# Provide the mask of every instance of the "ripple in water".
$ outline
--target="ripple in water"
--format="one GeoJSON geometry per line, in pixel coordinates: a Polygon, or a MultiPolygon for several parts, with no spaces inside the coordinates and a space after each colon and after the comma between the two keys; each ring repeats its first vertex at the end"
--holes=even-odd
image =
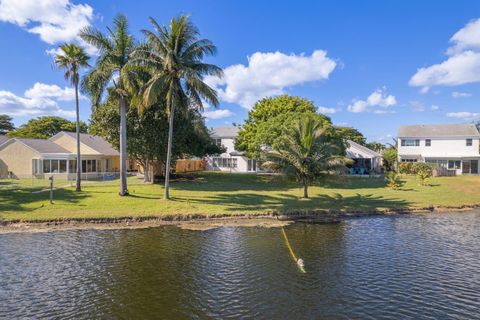
{"type": "Polygon", "coordinates": [[[119,318],[186,318],[203,319],[212,318],[307,319],[311,318],[362,319],[480,319],[480,213],[470,213],[420,216],[366,218],[347,221],[338,225],[294,225],[287,228],[288,236],[297,255],[305,260],[307,273],[300,273],[290,257],[279,229],[245,228],[223,228],[202,232],[183,230],[173,227],[139,230],[69,231],[45,233],[0,235],[0,318],[60,318],[64,319],[119,318]]]}

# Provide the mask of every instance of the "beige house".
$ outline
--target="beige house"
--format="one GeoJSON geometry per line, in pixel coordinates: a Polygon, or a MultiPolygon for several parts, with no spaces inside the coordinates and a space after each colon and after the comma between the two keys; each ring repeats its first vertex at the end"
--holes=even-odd
{"type": "MultiPolygon", "coordinates": [[[[53,175],[58,179],[75,179],[76,165],[76,137],[75,133],[67,132],[61,132],[48,140],[38,139],[20,138],[4,139],[0,140],[0,177],[12,176],[18,178],[33,177],[42,179],[47,178],[53,175]]],[[[93,179],[111,176],[114,177],[119,170],[119,154],[107,141],[100,137],[87,134],[80,134],[80,142],[82,165],[82,179],[93,179]]]]}

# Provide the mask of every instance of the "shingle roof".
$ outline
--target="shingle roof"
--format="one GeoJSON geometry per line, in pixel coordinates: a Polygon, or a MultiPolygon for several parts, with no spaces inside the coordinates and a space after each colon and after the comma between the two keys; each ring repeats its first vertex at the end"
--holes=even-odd
{"type": "Polygon", "coordinates": [[[13,138],[12,141],[18,141],[26,145],[39,153],[60,153],[64,154],[67,153],[69,154],[70,152],[60,146],[49,140],[40,139],[24,138],[13,138]]]}
{"type": "Polygon", "coordinates": [[[2,135],[0,135],[0,145],[1,145],[7,141],[10,139],[6,137],[8,136],[2,135]]]}
{"type": "Polygon", "coordinates": [[[227,127],[223,127],[213,128],[211,133],[211,137],[214,138],[236,138],[236,135],[237,137],[239,131],[239,127],[234,126],[231,126],[227,127]]]}
{"type": "Polygon", "coordinates": [[[355,157],[356,155],[351,148],[356,148],[362,152],[363,153],[369,155],[373,157],[381,157],[381,154],[371,149],[361,145],[353,141],[349,140],[347,140],[347,142],[349,146],[347,149],[347,157],[355,157]]]}
{"type": "MultiPolygon", "coordinates": [[[[99,136],[96,136],[88,134],[80,133],[80,142],[87,146],[104,155],[111,156],[118,156],[119,152],[115,149],[114,149],[112,145],[103,138],[99,136]]],[[[72,132],[61,132],[63,133],[75,139],[76,139],[76,133],[72,132]]]]}
{"type": "Polygon", "coordinates": [[[416,137],[420,138],[425,137],[425,138],[446,137],[480,137],[480,133],[474,124],[442,124],[440,125],[418,125],[400,126],[398,133],[398,137],[416,137]]]}

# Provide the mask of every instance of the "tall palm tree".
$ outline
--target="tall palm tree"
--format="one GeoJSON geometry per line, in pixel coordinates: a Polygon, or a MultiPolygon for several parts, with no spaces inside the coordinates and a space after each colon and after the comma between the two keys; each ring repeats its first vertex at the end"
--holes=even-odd
{"type": "Polygon", "coordinates": [[[83,81],[82,85],[85,91],[89,93],[95,107],[99,105],[102,96],[110,83],[113,83],[113,87],[109,88],[109,94],[113,95],[118,99],[120,114],[120,182],[121,182],[119,195],[123,196],[128,194],[126,174],[126,163],[127,159],[126,148],[126,113],[128,97],[128,93],[126,89],[128,82],[132,76],[127,67],[131,54],[135,48],[135,42],[133,36],[128,33],[128,24],[125,15],[117,15],[113,21],[113,29],[107,27],[107,35],[92,27],[86,27],[80,33],[80,37],[89,44],[97,48],[99,52],[99,56],[94,67],[86,76],[83,81]]]}
{"type": "Polygon", "coordinates": [[[321,175],[343,167],[348,160],[344,156],[340,155],[340,147],[329,142],[326,133],[328,129],[323,126],[322,122],[308,116],[305,116],[295,121],[291,129],[284,133],[281,143],[266,156],[271,160],[267,162],[262,166],[282,171],[288,175],[294,176],[299,183],[303,186],[303,197],[308,199],[308,187],[321,175]]]}
{"type": "Polygon", "coordinates": [[[81,191],[81,166],[80,143],[80,131],[79,108],[79,99],[78,95],[79,83],[79,70],[80,68],[89,66],[88,62],[89,58],[84,49],[74,44],[69,44],[65,43],[60,46],[60,52],[54,56],[54,63],[57,68],[65,70],[64,78],[74,86],[75,90],[76,112],[76,129],[77,151],[76,181],[76,191],[81,191]]]}
{"type": "Polygon", "coordinates": [[[169,27],[159,25],[154,19],[149,19],[155,31],[142,30],[146,37],[146,45],[139,47],[134,54],[135,58],[132,60],[134,64],[146,67],[150,70],[151,76],[143,91],[141,105],[148,108],[160,100],[166,101],[169,123],[167,154],[165,166],[165,181],[164,198],[169,200],[169,184],[173,134],[174,116],[176,108],[184,111],[188,108],[195,108],[203,110],[203,100],[214,106],[218,105],[217,93],[202,80],[204,76],[211,75],[219,77],[223,75],[221,68],[215,65],[202,62],[206,56],[216,54],[216,48],[210,40],[200,38],[199,30],[189,21],[188,16],[182,16],[171,19],[169,27]]]}

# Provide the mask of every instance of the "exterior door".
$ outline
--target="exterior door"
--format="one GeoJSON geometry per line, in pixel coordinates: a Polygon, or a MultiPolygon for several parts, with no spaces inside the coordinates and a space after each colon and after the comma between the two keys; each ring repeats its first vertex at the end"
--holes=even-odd
{"type": "Polygon", "coordinates": [[[471,173],[474,174],[478,174],[478,160],[472,160],[471,163],[471,173]]]}
{"type": "Polygon", "coordinates": [[[251,172],[255,172],[256,170],[256,165],[257,167],[256,160],[249,159],[247,162],[247,171],[251,172]]]}
{"type": "Polygon", "coordinates": [[[469,160],[465,161],[463,161],[462,166],[462,173],[465,174],[469,174],[470,172],[471,165],[471,161],[469,160]]]}

